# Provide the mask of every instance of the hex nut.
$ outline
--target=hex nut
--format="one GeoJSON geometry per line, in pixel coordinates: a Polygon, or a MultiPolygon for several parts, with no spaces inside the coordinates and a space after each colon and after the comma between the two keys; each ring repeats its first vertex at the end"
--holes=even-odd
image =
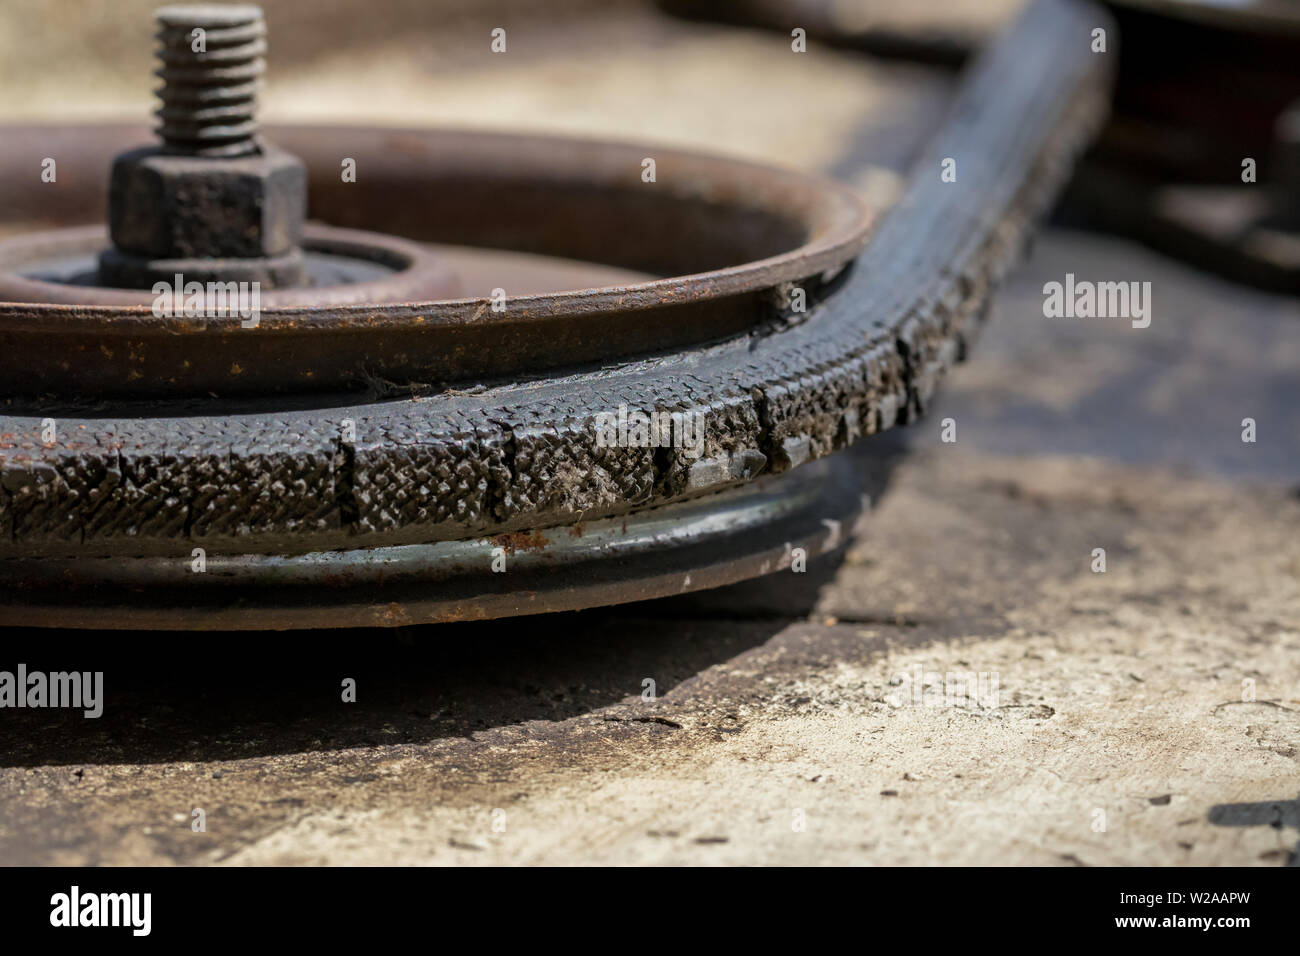
{"type": "Polygon", "coordinates": [[[284,255],[300,244],[306,203],[307,182],[305,167],[295,156],[267,144],[250,156],[214,158],[174,154],[152,146],[119,155],[112,166],[109,196],[109,228],[113,242],[120,251],[144,258],[165,259],[274,257],[284,255]]]}

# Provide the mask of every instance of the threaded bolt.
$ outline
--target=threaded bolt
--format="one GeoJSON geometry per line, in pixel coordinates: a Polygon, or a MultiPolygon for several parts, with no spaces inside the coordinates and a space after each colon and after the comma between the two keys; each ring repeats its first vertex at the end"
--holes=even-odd
{"type": "Polygon", "coordinates": [[[306,170],[299,159],[262,141],[256,116],[258,95],[265,67],[266,29],[260,7],[245,5],[168,6],[157,10],[162,106],[159,112],[161,145],[131,150],[115,156],[109,182],[108,221],[113,247],[100,253],[99,282],[120,288],[148,288],[179,273],[200,281],[256,281],[271,288],[292,286],[303,282],[304,260],[300,245],[307,198],[306,170]]]}
{"type": "Polygon", "coordinates": [[[259,152],[257,98],[265,70],[266,28],[261,8],[254,5],[204,5],[167,6],[156,10],[161,68],[155,72],[165,83],[157,92],[163,104],[156,114],[162,123],[157,129],[167,153],[209,157],[233,157],[259,152]]]}

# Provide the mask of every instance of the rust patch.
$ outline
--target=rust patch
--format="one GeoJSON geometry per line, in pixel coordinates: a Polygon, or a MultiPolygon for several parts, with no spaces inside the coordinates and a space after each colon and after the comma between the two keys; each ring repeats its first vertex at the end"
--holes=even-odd
{"type": "Polygon", "coordinates": [[[549,543],[548,539],[539,531],[533,532],[521,532],[505,533],[489,537],[494,544],[503,548],[509,556],[519,551],[536,551],[544,549],[549,543]]]}

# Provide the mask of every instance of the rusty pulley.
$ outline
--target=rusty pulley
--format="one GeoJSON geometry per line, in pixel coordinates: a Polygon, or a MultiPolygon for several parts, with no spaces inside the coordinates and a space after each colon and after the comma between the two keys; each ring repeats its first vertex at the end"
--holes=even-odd
{"type": "MultiPolygon", "coordinates": [[[[168,226],[143,221],[125,196],[164,174],[256,161],[241,85],[204,99],[207,80],[163,96],[163,145],[108,182],[112,158],[147,139],[146,130],[122,127],[7,128],[0,139],[4,182],[39,153],[75,156],[76,167],[54,196],[18,191],[3,207],[9,223],[55,218],[54,228],[19,232],[0,244],[0,346],[6,415],[0,422],[0,618],[9,623],[111,627],[305,627],[446,620],[581,607],[708,587],[789,566],[794,551],[834,550],[862,503],[853,460],[831,453],[919,414],[943,369],[965,354],[991,290],[1105,114],[1110,71],[1077,40],[1103,15],[1075,4],[1040,0],[977,60],[903,198],[873,233],[869,210],[849,189],[817,177],[656,147],[470,132],[282,127],[264,131],[285,196],[295,196],[290,156],[303,163],[310,218],[303,227],[210,216],[220,228],[204,231],[180,201],[168,226]],[[204,282],[265,282],[256,323],[239,313],[159,309],[154,286],[179,259],[204,282]],[[961,156],[957,185],[938,177],[943,159],[961,156]]],[[[212,26],[244,58],[260,56],[258,28],[242,21],[212,26]]],[[[197,17],[163,22],[164,69],[187,75],[176,33],[197,17]]],[[[237,212],[248,180],[221,194],[237,212]]]]}

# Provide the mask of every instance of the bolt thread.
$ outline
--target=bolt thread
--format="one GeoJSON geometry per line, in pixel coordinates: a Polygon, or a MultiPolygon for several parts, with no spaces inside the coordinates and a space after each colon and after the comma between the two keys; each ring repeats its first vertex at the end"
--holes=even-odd
{"type": "Polygon", "coordinates": [[[259,151],[257,101],[265,68],[266,29],[261,8],[251,5],[167,6],[156,11],[161,66],[156,72],[164,84],[157,92],[162,104],[156,114],[161,123],[157,130],[167,152],[199,156],[241,156],[259,151]]]}

